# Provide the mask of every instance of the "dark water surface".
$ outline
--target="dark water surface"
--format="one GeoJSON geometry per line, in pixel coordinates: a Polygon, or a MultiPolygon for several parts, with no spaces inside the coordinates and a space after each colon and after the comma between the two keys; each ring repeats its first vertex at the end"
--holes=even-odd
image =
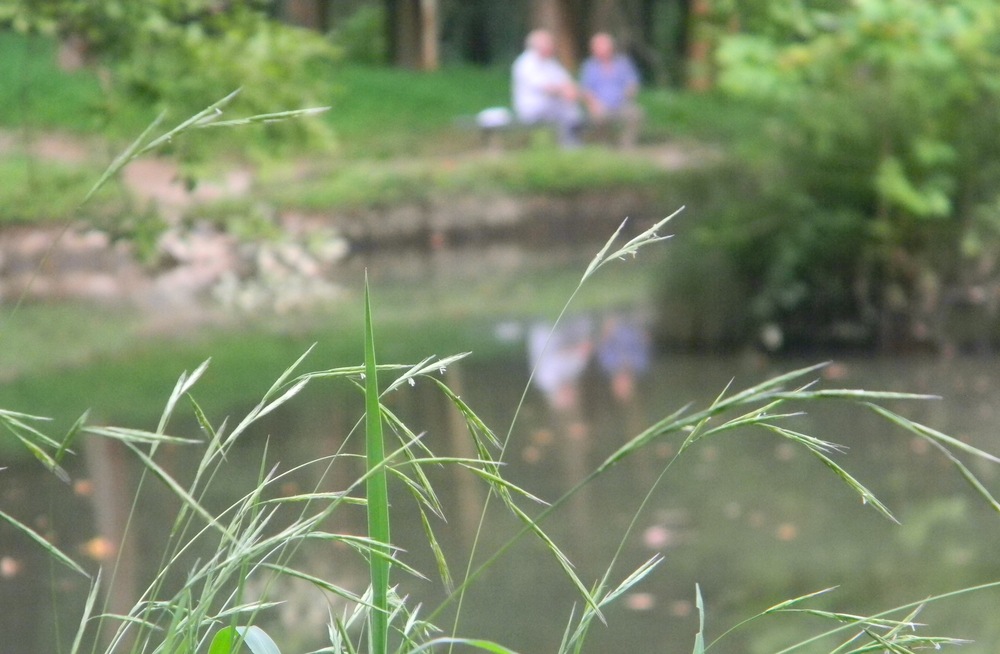
{"type": "MultiPolygon", "coordinates": [[[[850,447],[837,460],[886,503],[902,524],[882,518],[805,450],[771,434],[743,430],[697,443],[661,474],[680,444],[678,437],[652,443],[559,506],[545,525],[587,585],[596,581],[615,557],[612,585],[655,554],[664,560],[648,578],[604,611],[608,626],[594,623],[585,652],[690,652],[697,627],[695,584],[704,595],[709,642],[737,622],[786,599],[837,585],[809,607],[868,614],[968,586],[1000,580],[1000,518],[968,486],[944,455],[858,406],[812,405],[787,426],[850,447]]],[[[509,433],[506,476],[547,502],[558,499],[627,439],[690,402],[695,410],[709,404],[731,381],[733,393],[772,375],[815,362],[764,358],[756,354],[729,356],[656,353],[646,338],[650,307],[634,303],[611,310],[590,309],[570,315],[539,358],[549,324],[523,315],[493,322],[489,357],[471,357],[444,372],[445,381],[503,438],[509,433]],[[520,410],[516,411],[531,368],[542,361],[520,410]]],[[[83,445],[68,488],[29,460],[12,461],[0,475],[0,508],[48,536],[90,570],[111,562],[129,512],[140,467],[124,449],[94,439],[83,445]]],[[[838,360],[815,377],[825,386],[941,394],[942,401],[888,403],[890,408],[990,452],[999,452],[1000,384],[996,356],[964,359],[892,358],[838,360]]],[[[571,614],[580,614],[581,601],[545,546],[526,536],[478,577],[461,606],[458,635],[491,638],[523,653],[556,652],[571,614]]],[[[363,410],[359,395],[349,384],[320,382],[253,428],[204,502],[220,510],[255,483],[263,457],[280,472],[339,450],[361,451],[353,429],[363,410]]],[[[49,561],[38,547],[0,524],[0,653],[67,651],[88,584],[49,561]]],[[[479,530],[486,493],[470,474],[451,467],[427,471],[449,520],[431,519],[456,579],[461,580],[478,530],[477,565],[504,545],[519,525],[493,502],[479,530]]],[[[124,611],[156,565],[177,503],[153,483],[136,507],[108,610],[124,611]]],[[[286,601],[259,620],[288,653],[323,647],[329,614],[342,615],[344,602],[300,583],[281,581],[270,588],[271,597],[286,601]]],[[[462,420],[428,379],[389,395],[387,405],[437,453],[473,457],[462,420]]],[[[968,653],[995,652],[1000,644],[1000,591],[991,590],[927,606],[917,619],[929,634],[966,637],[978,641],[959,650],[968,653]]],[[[421,615],[428,615],[446,598],[412,498],[398,482],[393,489],[393,538],[406,562],[429,576],[426,582],[394,571],[399,591],[422,603],[421,615]]],[[[710,652],[768,654],[834,626],[808,614],[766,617],[728,636],[710,652]]],[[[346,548],[328,544],[301,549],[300,564],[312,573],[361,593],[365,585],[365,562],[346,548]]],[[[328,472],[316,464],[284,479],[277,493],[344,489],[360,475],[359,461],[347,458],[328,472]]],[[[169,447],[157,454],[161,465],[186,479],[196,459],[183,448],[169,447]]],[[[330,530],[363,533],[364,513],[350,508],[335,515],[330,530]]],[[[1000,489],[1000,468],[964,458],[992,492],[1000,489]]],[[[433,619],[449,632],[457,610],[452,602],[433,619]]],[[[177,435],[198,434],[194,420],[182,417],[171,424],[177,435]]],[[[235,422],[257,401],[249,398],[227,412],[235,422]]],[[[838,641],[827,641],[797,651],[829,652],[838,641]]]]}

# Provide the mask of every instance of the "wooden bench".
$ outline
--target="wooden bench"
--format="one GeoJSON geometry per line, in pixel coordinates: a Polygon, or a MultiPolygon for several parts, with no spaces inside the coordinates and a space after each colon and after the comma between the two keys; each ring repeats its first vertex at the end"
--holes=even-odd
{"type": "Polygon", "coordinates": [[[501,151],[505,149],[506,141],[513,135],[528,135],[538,130],[551,130],[553,126],[545,124],[527,124],[519,121],[511,110],[505,107],[492,107],[483,110],[472,116],[460,116],[455,122],[457,126],[467,129],[476,129],[479,133],[483,144],[488,150],[501,151]]]}

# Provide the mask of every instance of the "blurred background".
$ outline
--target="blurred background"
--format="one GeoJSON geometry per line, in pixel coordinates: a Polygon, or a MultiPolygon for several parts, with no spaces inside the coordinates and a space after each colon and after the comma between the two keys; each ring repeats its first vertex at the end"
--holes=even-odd
{"type": "MultiPolygon", "coordinates": [[[[62,435],[87,410],[89,423],[153,429],[178,375],[211,357],[209,371],[193,392],[210,422],[238,421],[289,365],[314,344],[303,368],[317,370],[362,363],[363,280],[371,284],[380,362],[414,363],[428,356],[473,352],[443,377],[500,435],[510,432],[509,475],[545,500],[554,500],[633,435],[686,404],[707,405],[731,382],[737,390],[792,368],[827,360],[823,384],[942,395],[943,401],[889,406],[986,451],[998,452],[1000,295],[1000,6],[992,0],[251,0],[2,0],[0,15],[0,408],[52,418],[44,429],[62,435]],[[475,121],[481,110],[510,106],[511,64],[537,26],[554,33],[560,62],[575,75],[594,32],[608,31],[641,72],[644,121],[636,148],[622,149],[603,130],[586,130],[582,149],[562,150],[549,130],[512,127],[487,133],[475,121]],[[106,167],[156,119],[156,136],[239,88],[223,119],[318,107],[329,111],[298,119],[187,131],[133,162],[83,202],[106,167]],[[666,228],[673,238],[598,271],[555,323],[591,259],[627,217],[622,236],[629,239],[683,206],[666,228]]],[[[859,412],[823,407],[800,419],[801,430],[850,446],[842,462],[890,506],[903,525],[893,525],[862,505],[813,459],[766,435],[751,433],[695,448],[659,484],[630,532],[627,525],[679,442],[661,442],[575,497],[551,526],[586,582],[600,575],[624,535],[623,566],[663,553],[663,566],[607,612],[608,624],[594,627],[586,651],[687,652],[697,629],[695,583],[705,596],[709,637],[780,601],[835,585],[816,607],[869,614],[999,577],[996,517],[938,451],[859,412]]],[[[12,436],[0,438],[0,510],[31,526],[91,570],[118,563],[111,609],[125,612],[154,569],[164,513],[176,509],[166,492],[139,506],[125,538],[139,468],[121,449],[87,440],[68,463],[69,487],[45,470],[12,436]]],[[[499,640],[522,653],[555,651],[577,597],[547,553],[527,541],[498,562],[464,607],[459,632],[499,640]]],[[[60,651],[72,637],[88,588],[84,580],[54,569],[38,546],[3,524],[0,540],[0,653],[60,651]]],[[[328,454],[343,445],[364,407],[355,387],[313,387],[250,434],[238,452],[249,477],[218,480],[219,506],[254,482],[268,437],[270,458],[289,466],[328,454]]],[[[312,587],[280,588],[287,605],[261,618],[289,652],[323,647],[328,613],[344,607],[312,587]]],[[[974,639],[963,652],[995,652],[1000,597],[992,591],[930,606],[919,618],[937,632],[974,639]]],[[[438,452],[469,455],[452,411],[433,389],[419,384],[388,399],[393,409],[438,452]]],[[[446,553],[464,562],[485,494],[461,474],[442,470],[438,488],[453,517],[442,529],[446,553]]],[[[718,643],[719,652],[773,653],[820,630],[807,616],[758,622],[718,643]]],[[[303,553],[314,571],[364,589],[364,561],[320,550],[303,553]]],[[[400,513],[394,533],[418,570],[435,566],[417,518],[400,513]]],[[[446,596],[439,585],[399,575],[403,589],[433,607],[446,596]]],[[[360,470],[294,481],[342,488],[360,470]]],[[[164,466],[183,477],[188,455],[167,447],[164,466]]],[[[497,548],[512,526],[499,517],[484,540],[497,548]]],[[[179,436],[199,432],[190,415],[170,425],[179,436]]],[[[995,466],[974,470],[993,489],[995,466]]]]}

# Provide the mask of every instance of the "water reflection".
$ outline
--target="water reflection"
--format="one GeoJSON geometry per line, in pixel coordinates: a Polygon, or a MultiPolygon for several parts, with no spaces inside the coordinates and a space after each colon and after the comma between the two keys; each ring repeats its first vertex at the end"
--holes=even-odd
{"type": "MultiPolygon", "coordinates": [[[[139,571],[138,544],[135,531],[128,528],[136,487],[131,477],[132,469],[126,448],[121,443],[107,439],[88,438],[83,441],[86,467],[89,477],[78,480],[75,485],[78,493],[89,497],[93,507],[95,535],[80,549],[100,564],[104,595],[104,612],[120,615],[127,615],[138,598],[139,571]]],[[[100,637],[105,647],[111,644],[117,625],[107,622],[100,637]]],[[[121,645],[126,651],[131,644],[127,639],[121,645]]]]}
{"type": "MultiPolygon", "coordinates": [[[[663,568],[607,613],[609,628],[594,627],[590,651],[689,652],[697,621],[692,602],[694,583],[702,585],[713,633],[784,599],[836,584],[842,588],[819,606],[833,610],[875,611],[961,586],[1000,578],[995,548],[1000,529],[988,506],[974,498],[945,457],[867,413],[821,405],[795,420],[797,429],[851,446],[842,463],[884,499],[904,524],[900,528],[874,515],[808,454],[764,434],[745,433],[692,447],[656,492],[624,547],[617,578],[657,551],[667,556],[663,568]]],[[[799,364],[752,358],[653,356],[641,315],[626,313],[575,315],[550,336],[551,325],[529,324],[506,358],[470,360],[447,370],[445,381],[502,437],[531,367],[537,370],[512,438],[507,476],[548,501],[559,497],[630,436],[689,401],[704,406],[735,376],[738,389],[799,364]]],[[[44,525],[35,517],[49,514],[46,474],[30,462],[12,464],[0,478],[2,505],[74,553],[88,553],[109,565],[119,553],[150,554],[169,504],[164,499],[145,503],[133,526],[139,547],[119,542],[137,471],[133,460],[95,443],[86,453],[87,468],[74,471],[79,494],[44,525]]],[[[825,373],[844,386],[945,394],[945,402],[889,403],[889,407],[990,451],[1000,450],[994,427],[1000,395],[995,360],[897,360],[845,360],[825,373]]],[[[576,597],[545,549],[527,539],[499,562],[468,597],[460,633],[493,638],[526,653],[554,651],[576,597]]],[[[599,577],[644,495],[677,445],[666,441],[628,460],[576,497],[549,526],[587,584],[599,577]]],[[[346,441],[362,408],[355,390],[320,386],[287,411],[275,411],[232,457],[230,470],[258,471],[265,438],[273,436],[270,456],[282,469],[356,445],[346,441]]],[[[0,596],[3,632],[33,645],[11,652],[55,651],[44,631],[53,624],[47,598],[37,590],[52,585],[68,597],[81,597],[86,585],[51,574],[42,556],[5,530],[0,532],[0,596]]],[[[459,456],[474,456],[465,421],[431,384],[418,383],[387,398],[394,410],[436,450],[459,456]]],[[[485,499],[483,488],[466,470],[428,470],[451,522],[433,524],[459,575],[485,499]]],[[[345,606],[304,584],[285,582],[271,587],[287,604],[264,618],[290,652],[320,646],[329,609],[338,616],[345,606]]],[[[927,610],[921,617],[938,631],[980,639],[962,651],[985,654],[1000,640],[1000,601],[995,594],[927,610]]],[[[403,490],[393,499],[394,531],[408,563],[428,573],[436,569],[418,517],[403,490]]],[[[796,621],[766,621],[717,648],[719,652],[768,654],[815,627],[796,621]]],[[[345,550],[319,547],[301,550],[302,568],[357,590],[365,585],[363,562],[345,550]]],[[[361,474],[355,460],[327,471],[315,466],[288,480],[281,493],[343,489],[361,474]]],[[[110,598],[111,606],[123,605],[155,561],[122,559],[119,566],[120,599],[110,598]]],[[[517,526],[508,516],[491,515],[482,534],[482,554],[491,554],[517,526]]],[[[442,598],[440,584],[397,575],[401,588],[432,607],[442,598]]],[[[347,511],[330,528],[341,533],[363,533],[363,513],[347,511]]],[[[973,466],[991,489],[1000,479],[996,467],[973,466]]],[[[228,480],[219,494],[238,495],[242,487],[228,480]]],[[[68,618],[79,615],[63,604],[59,614],[68,618]]],[[[183,459],[162,464],[183,471],[183,459]]],[[[53,488],[51,497],[65,497],[65,488],[53,488]]]]}

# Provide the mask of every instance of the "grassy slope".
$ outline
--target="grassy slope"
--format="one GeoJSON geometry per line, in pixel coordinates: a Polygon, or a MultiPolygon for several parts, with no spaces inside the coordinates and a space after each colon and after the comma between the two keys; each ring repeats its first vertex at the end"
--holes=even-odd
{"type": "MultiPolygon", "coordinates": [[[[508,73],[506,69],[453,68],[430,74],[395,69],[343,66],[329,82],[338,100],[324,117],[336,131],[340,145],[334,154],[311,163],[314,174],[300,180],[292,194],[282,176],[283,161],[272,162],[271,186],[264,184],[264,200],[280,205],[308,208],[367,205],[419,197],[428,192],[565,192],[583,188],[659,184],[665,174],[642,161],[599,148],[566,154],[545,146],[517,149],[502,157],[484,157],[475,130],[457,126],[456,121],[486,107],[508,103],[508,73]],[[454,157],[471,153],[475,156],[457,165],[454,157]]],[[[127,386],[139,394],[174,378],[181,369],[192,366],[226,340],[225,333],[153,353],[143,351],[141,328],[127,325],[108,344],[108,329],[122,326],[116,318],[103,325],[99,317],[73,318],[75,309],[25,306],[1,328],[6,332],[2,373],[24,381],[6,392],[19,408],[33,410],[39,397],[46,397],[44,377],[55,367],[98,359],[108,362],[108,389],[121,386],[113,379],[117,357],[147,356],[151,370],[164,370],[151,381],[135,380],[127,386]],[[57,334],[32,344],[30,335],[43,333],[24,326],[40,322],[59,332],[59,325],[72,325],[73,337],[57,334]],[[70,343],[70,350],[57,355],[42,342],[70,343]]],[[[111,133],[102,127],[102,94],[95,73],[88,71],[70,74],[57,70],[51,41],[0,34],[0,93],[0,130],[19,132],[66,131],[120,142],[135,135],[154,112],[148,106],[116,107],[111,133]]],[[[9,157],[0,164],[0,171],[10,183],[0,185],[0,215],[14,221],[65,220],[98,172],[92,166],[42,166],[38,161],[9,157]]],[[[679,135],[709,139],[724,132],[713,121],[722,119],[728,108],[711,97],[695,98],[662,91],[649,91],[643,98],[650,115],[650,133],[655,136],[679,135]],[[716,107],[714,111],[698,110],[703,103],[716,107]]],[[[440,333],[452,314],[447,307],[434,307],[423,314],[381,318],[401,325],[399,333],[408,333],[434,315],[445,316],[438,326],[421,333],[440,333]]],[[[532,312],[564,297],[571,279],[557,289],[526,301],[532,312]]],[[[294,346],[274,354],[275,366],[299,353],[314,335],[291,339],[294,346]]],[[[119,390],[108,401],[121,407],[130,405],[129,394],[119,390]]],[[[387,296],[375,295],[376,306],[409,305],[387,296]]],[[[441,350],[441,343],[421,343],[421,352],[441,350]]],[[[493,317],[504,307],[492,304],[482,309],[493,317]]],[[[455,300],[465,311],[470,292],[455,300]]],[[[413,351],[387,353],[405,360],[413,351]]],[[[242,376],[237,365],[232,374],[242,376]]]]}
{"type": "Polygon", "coordinates": [[[53,128],[78,132],[92,132],[103,127],[101,113],[102,93],[96,76],[89,72],[65,73],[55,68],[55,46],[50,40],[41,38],[28,38],[0,31],[0,124],[7,128],[53,128]]]}

